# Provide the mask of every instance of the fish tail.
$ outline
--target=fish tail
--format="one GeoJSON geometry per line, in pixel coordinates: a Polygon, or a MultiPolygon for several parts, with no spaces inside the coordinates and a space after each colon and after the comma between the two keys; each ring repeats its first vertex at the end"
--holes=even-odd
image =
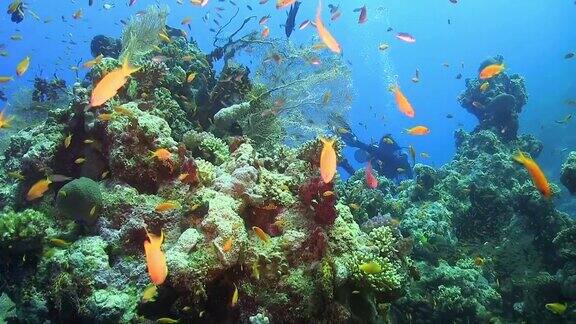
{"type": "Polygon", "coordinates": [[[526,155],[523,152],[519,151],[513,156],[513,159],[517,162],[521,164],[524,164],[527,160],[528,159],[526,155]]]}
{"type": "Polygon", "coordinates": [[[138,71],[139,69],[140,71],[140,67],[135,67],[130,64],[128,56],[127,55],[124,59],[122,66],[122,70],[125,71],[126,74],[129,75],[138,71]]]}
{"type": "Polygon", "coordinates": [[[159,236],[149,232],[146,230],[147,235],[151,246],[156,246],[160,247],[164,239],[164,234],[162,230],[161,233],[159,236]]]}
{"type": "Polygon", "coordinates": [[[321,137],[319,138],[321,142],[325,145],[333,146],[332,145],[334,144],[335,140],[334,138],[329,138],[321,137]]]}

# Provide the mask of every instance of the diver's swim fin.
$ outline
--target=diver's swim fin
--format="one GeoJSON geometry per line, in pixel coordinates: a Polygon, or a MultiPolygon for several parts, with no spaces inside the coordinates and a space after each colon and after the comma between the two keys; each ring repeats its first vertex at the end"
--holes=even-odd
{"type": "Polygon", "coordinates": [[[359,149],[355,151],[354,156],[355,160],[360,163],[365,163],[371,159],[372,158],[369,153],[361,149],[359,149]]]}

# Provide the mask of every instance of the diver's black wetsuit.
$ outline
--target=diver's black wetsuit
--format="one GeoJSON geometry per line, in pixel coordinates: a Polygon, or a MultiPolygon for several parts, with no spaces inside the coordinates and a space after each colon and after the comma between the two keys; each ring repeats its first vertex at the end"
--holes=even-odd
{"type": "MultiPolygon", "coordinates": [[[[355,154],[355,158],[358,162],[363,163],[371,160],[373,169],[378,172],[379,175],[383,175],[390,179],[412,178],[413,174],[412,167],[408,161],[408,156],[396,143],[389,134],[383,136],[378,145],[372,144],[367,144],[360,141],[357,138],[351,131],[340,133],[341,138],[348,146],[358,148],[355,154]]],[[[345,158],[340,164],[348,173],[353,174],[355,170],[345,158]]]]}

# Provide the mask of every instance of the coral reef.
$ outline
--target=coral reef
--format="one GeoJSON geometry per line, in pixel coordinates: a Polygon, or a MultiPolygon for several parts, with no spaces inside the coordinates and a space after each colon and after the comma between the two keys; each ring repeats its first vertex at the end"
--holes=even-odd
{"type": "MultiPolygon", "coordinates": [[[[466,79],[466,90],[460,94],[458,100],[461,106],[477,117],[479,124],[476,129],[488,129],[499,135],[503,140],[508,141],[515,139],[517,135],[519,125],[518,121],[518,117],[527,101],[527,95],[523,77],[516,74],[508,75],[505,71],[494,77],[487,80],[482,80],[477,78],[471,79],[466,79]]],[[[485,67],[491,64],[502,64],[505,59],[501,56],[497,56],[493,58],[488,59],[479,66],[479,72],[485,67]]]]}
{"type": "Polygon", "coordinates": [[[576,152],[573,151],[569,153],[566,162],[562,165],[561,174],[561,181],[564,186],[568,189],[570,193],[574,195],[576,192],[576,152]]]}
{"type": "MultiPolygon", "coordinates": [[[[378,187],[370,188],[361,169],[345,181],[338,177],[326,184],[319,177],[321,144],[316,137],[328,133],[326,120],[332,113],[344,113],[351,102],[350,73],[341,58],[275,41],[257,42],[251,36],[243,39],[243,47],[228,44],[212,57],[203,53],[177,29],[165,26],[166,9],[153,7],[127,24],[119,54],[117,41],[100,37],[93,41],[93,52],[108,56],[93,66],[86,79],[73,85],[70,101],[46,112],[46,118],[14,132],[0,161],[0,281],[9,320],[34,323],[45,322],[119,323],[166,321],[222,323],[380,323],[384,322],[465,323],[575,320],[573,311],[560,316],[546,310],[545,303],[566,302],[572,309],[576,298],[575,221],[554,208],[554,200],[542,197],[526,171],[511,158],[518,149],[537,158],[543,147],[534,137],[518,134],[518,116],[527,99],[522,77],[503,73],[490,80],[484,92],[479,80],[467,80],[467,88],[460,98],[461,104],[478,117],[480,124],[471,134],[459,129],[455,135],[457,151],[454,159],[439,169],[421,164],[414,165],[415,179],[396,183],[377,174],[378,187]],[[86,108],[91,91],[104,76],[121,65],[118,55],[140,67],[114,97],[99,108],[86,108]],[[163,266],[163,258],[148,260],[143,247],[149,233],[165,237],[160,248],[165,257],[168,274],[164,283],[151,287],[147,265],[163,266]],[[262,65],[251,78],[249,69],[232,61],[234,49],[250,48],[263,57],[262,65]],[[40,179],[54,179],[38,200],[26,201],[26,192],[40,179]],[[215,73],[211,58],[228,57],[220,74],[215,73]],[[314,68],[308,62],[322,59],[322,65],[314,68]]],[[[571,189],[575,154],[571,154],[563,170],[563,182],[571,189]]],[[[336,153],[342,154],[343,142],[336,141],[336,153]]],[[[51,94],[45,98],[54,105],[51,94]]]]}

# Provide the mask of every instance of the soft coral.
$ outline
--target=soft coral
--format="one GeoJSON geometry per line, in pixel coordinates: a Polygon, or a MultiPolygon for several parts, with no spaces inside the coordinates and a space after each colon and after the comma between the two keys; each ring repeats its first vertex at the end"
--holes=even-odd
{"type": "Polygon", "coordinates": [[[310,207],[314,212],[314,218],[316,222],[322,225],[332,225],[337,217],[337,213],[335,208],[335,204],[337,199],[334,189],[334,182],[324,183],[320,177],[316,177],[309,182],[302,185],[299,190],[301,201],[304,205],[310,207]]]}

